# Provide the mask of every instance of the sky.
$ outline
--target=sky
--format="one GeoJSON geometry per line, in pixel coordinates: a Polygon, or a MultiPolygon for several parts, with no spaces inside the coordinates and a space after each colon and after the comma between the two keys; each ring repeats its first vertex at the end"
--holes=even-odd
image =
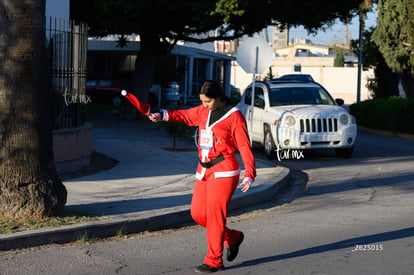
{"type": "MultiPolygon", "coordinates": [[[[339,22],[335,24],[330,28],[325,31],[326,32],[320,31],[315,35],[308,35],[307,31],[303,27],[293,28],[289,29],[289,42],[293,39],[299,38],[304,39],[308,39],[314,44],[323,45],[327,45],[331,43],[345,43],[345,33],[346,29],[345,24],[339,22]]],[[[359,39],[359,21],[358,17],[354,17],[348,25],[349,38],[354,40],[359,39]]],[[[368,12],[365,29],[376,25],[376,12],[374,11],[369,13],[368,12]]]]}

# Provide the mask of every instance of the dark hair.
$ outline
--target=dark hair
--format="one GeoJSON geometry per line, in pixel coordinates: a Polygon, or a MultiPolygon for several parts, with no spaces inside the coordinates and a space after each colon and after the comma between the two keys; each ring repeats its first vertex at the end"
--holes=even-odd
{"type": "Polygon", "coordinates": [[[201,86],[199,94],[202,94],[209,98],[218,99],[216,98],[221,98],[221,100],[227,103],[230,103],[230,99],[225,95],[222,88],[219,83],[215,82],[217,81],[207,80],[201,86]]]}

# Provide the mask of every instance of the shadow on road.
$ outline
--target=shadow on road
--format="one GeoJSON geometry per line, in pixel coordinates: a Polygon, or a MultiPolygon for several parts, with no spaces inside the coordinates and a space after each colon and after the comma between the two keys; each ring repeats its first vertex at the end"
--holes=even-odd
{"type": "Polygon", "coordinates": [[[350,248],[355,249],[357,245],[366,244],[371,244],[384,242],[392,240],[401,239],[410,237],[414,236],[414,227],[410,227],[403,229],[380,233],[371,235],[363,236],[322,245],[306,248],[288,253],[284,254],[270,256],[262,258],[254,259],[244,262],[238,265],[228,267],[227,269],[233,269],[241,267],[251,266],[263,263],[273,262],[281,260],[288,259],[331,251],[336,250],[350,248]]]}

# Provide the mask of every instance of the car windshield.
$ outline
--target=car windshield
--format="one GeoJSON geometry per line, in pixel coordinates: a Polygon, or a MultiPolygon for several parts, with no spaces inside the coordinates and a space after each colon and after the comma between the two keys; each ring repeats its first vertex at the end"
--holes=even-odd
{"type": "Polygon", "coordinates": [[[310,75],[300,74],[297,74],[293,75],[286,75],[282,76],[275,80],[298,80],[309,81],[313,81],[313,79],[310,75]]]}
{"type": "Polygon", "coordinates": [[[285,87],[279,88],[272,88],[269,94],[270,100],[270,106],[293,105],[311,104],[315,104],[336,105],[333,99],[324,89],[317,87],[285,87]]]}

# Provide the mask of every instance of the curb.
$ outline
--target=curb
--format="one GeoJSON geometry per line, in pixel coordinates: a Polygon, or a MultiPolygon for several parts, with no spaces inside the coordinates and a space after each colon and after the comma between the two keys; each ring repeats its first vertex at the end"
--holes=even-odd
{"type": "MultiPolygon", "coordinates": [[[[106,238],[121,235],[133,234],[148,231],[153,231],[177,228],[188,225],[195,224],[191,217],[190,210],[190,205],[182,206],[165,209],[155,214],[147,214],[146,216],[117,218],[107,220],[88,222],[51,228],[45,228],[22,232],[0,235],[0,251],[4,251],[53,244],[61,244],[84,239],[106,238]]],[[[276,172],[270,167],[266,178],[248,194],[235,194],[229,207],[229,211],[235,210],[272,200],[278,191],[286,186],[290,177],[290,169],[283,167],[278,167],[276,172]]]]}
{"type": "Polygon", "coordinates": [[[414,135],[410,134],[394,132],[386,130],[382,130],[370,128],[358,125],[358,130],[360,130],[364,132],[377,134],[387,136],[396,137],[414,141],[414,135]]]}

